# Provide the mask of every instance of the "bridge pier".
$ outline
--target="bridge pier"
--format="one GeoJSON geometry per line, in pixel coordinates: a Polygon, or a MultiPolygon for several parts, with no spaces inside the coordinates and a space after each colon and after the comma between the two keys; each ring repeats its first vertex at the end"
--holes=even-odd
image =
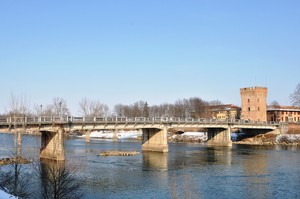
{"type": "Polygon", "coordinates": [[[64,129],[61,127],[60,127],[54,132],[46,131],[42,131],[41,134],[42,134],[41,139],[41,143],[40,158],[42,159],[61,160],[65,160],[64,138],[64,129]]]}
{"type": "Polygon", "coordinates": [[[16,154],[14,154],[18,157],[21,157],[22,153],[22,135],[20,131],[18,129],[15,133],[15,146],[16,152],[15,150],[16,154]]]}
{"type": "Polygon", "coordinates": [[[142,129],[143,131],[143,138],[142,151],[147,151],[164,152],[168,152],[167,133],[167,127],[162,128],[164,129],[148,128],[142,129]]]}
{"type": "Polygon", "coordinates": [[[207,144],[211,146],[232,146],[231,135],[231,128],[229,125],[227,129],[220,129],[216,128],[208,129],[208,140],[207,144]]]}
{"type": "Polygon", "coordinates": [[[89,130],[87,130],[85,134],[85,139],[86,143],[90,143],[90,137],[91,131],[89,130]]]}
{"type": "Polygon", "coordinates": [[[117,140],[117,136],[118,130],[117,127],[113,132],[113,140],[116,141],[117,140]]]}

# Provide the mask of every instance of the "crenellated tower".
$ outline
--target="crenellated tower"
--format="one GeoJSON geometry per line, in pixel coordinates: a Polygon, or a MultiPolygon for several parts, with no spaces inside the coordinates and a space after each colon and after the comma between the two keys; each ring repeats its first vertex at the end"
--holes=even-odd
{"type": "Polygon", "coordinates": [[[267,121],[267,97],[268,89],[265,87],[250,87],[246,88],[242,88],[240,89],[241,101],[241,109],[242,107],[241,114],[241,119],[247,120],[260,121],[267,121]]]}

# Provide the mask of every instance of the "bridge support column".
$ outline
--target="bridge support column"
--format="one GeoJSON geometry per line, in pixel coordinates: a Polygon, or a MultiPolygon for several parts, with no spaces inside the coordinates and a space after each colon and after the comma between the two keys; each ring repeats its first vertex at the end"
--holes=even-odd
{"type": "Polygon", "coordinates": [[[16,133],[16,141],[15,146],[17,150],[16,152],[18,153],[14,155],[17,155],[17,157],[21,157],[22,153],[22,136],[21,132],[17,130],[16,133]]]}
{"type": "Polygon", "coordinates": [[[40,158],[42,159],[61,160],[65,160],[64,140],[64,129],[62,128],[57,128],[59,129],[55,132],[43,131],[42,133],[41,140],[41,145],[40,158]]]}
{"type": "Polygon", "coordinates": [[[165,127],[162,129],[149,128],[143,129],[143,138],[142,151],[147,151],[164,152],[168,152],[167,133],[167,127],[165,127]]]}
{"type": "Polygon", "coordinates": [[[87,130],[85,135],[85,139],[86,143],[90,143],[90,137],[91,131],[89,130],[87,130]]]}
{"type": "Polygon", "coordinates": [[[231,135],[231,127],[226,128],[228,129],[208,129],[208,140],[207,144],[211,146],[232,146],[231,135]]]}
{"type": "Polygon", "coordinates": [[[115,140],[116,142],[117,138],[118,128],[117,130],[116,128],[113,132],[113,140],[115,140]]]}

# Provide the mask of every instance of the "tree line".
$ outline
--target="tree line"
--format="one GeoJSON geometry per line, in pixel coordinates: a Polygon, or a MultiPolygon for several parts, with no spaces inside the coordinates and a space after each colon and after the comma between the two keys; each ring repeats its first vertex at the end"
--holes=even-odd
{"type": "MultiPolygon", "coordinates": [[[[158,105],[149,106],[148,102],[141,100],[128,105],[124,104],[116,104],[112,111],[106,104],[102,103],[98,100],[91,100],[87,98],[83,98],[78,102],[79,111],[79,116],[90,117],[183,117],[197,117],[202,118],[207,117],[207,115],[205,107],[212,105],[219,105],[223,103],[218,100],[210,101],[206,101],[198,97],[192,97],[188,99],[179,99],[172,103],[165,103],[158,105]]],[[[54,97],[51,104],[43,105],[35,105],[31,109],[30,102],[30,98],[23,95],[18,96],[11,93],[10,102],[4,115],[12,117],[29,116],[68,116],[71,114],[66,100],[60,97],[54,97]]]]}
{"type": "MultiPolygon", "coordinates": [[[[112,110],[105,104],[98,100],[93,100],[86,98],[82,98],[79,103],[79,116],[90,117],[179,117],[183,118],[187,117],[198,118],[209,118],[211,113],[206,108],[207,106],[216,105],[220,105],[223,103],[218,100],[208,101],[204,100],[199,97],[193,97],[186,99],[179,99],[172,103],[164,103],[162,104],[149,106],[148,102],[143,100],[137,101],[131,104],[116,104],[112,110]]],[[[32,109],[30,103],[30,98],[24,95],[16,96],[18,95],[11,94],[8,107],[4,115],[9,116],[66,116],[71,114],[65,99],[60,97],[54,97],[51,104],[44,105],[34,105],[32,109]]],[[[290,94],[291,105],[300,107],[300,82],[294,92],[290,94]]],[[[274,101],[269,105],[279,105],[278,101],[274,101]]]]}

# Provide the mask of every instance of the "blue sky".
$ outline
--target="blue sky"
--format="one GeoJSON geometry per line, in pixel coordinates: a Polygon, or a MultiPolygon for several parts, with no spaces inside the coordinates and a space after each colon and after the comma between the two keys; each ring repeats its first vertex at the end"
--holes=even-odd
{"type": "Polygon", "coordinates": [[[54,96],[65,98],[73,115],[78,114],[78,102],[85,97],[94,100],[99,100],[112,108],[116,103],[129,104],[141,100],[147,101],[151,105],[165,103],[172,103],[177,99],[193,97],[200,97],[205,100],[219,100],[225,103],[240,105],[239,89],[243,87],[258,86],[267,86],[269,90],[268,102],[276,100],[283,105],[290,105],[289,95],[293,92],[300,80],[300,1],[291,1],[257,0],[245,1],[189,0],[185,1],[167,0],[135,0],[43,1],[4,1],[0,2],[0,55],[1,83],[0,113],[4,112],[9,103],[10,93],[29,96],[32,104],[50,104],[54,96]]]}

